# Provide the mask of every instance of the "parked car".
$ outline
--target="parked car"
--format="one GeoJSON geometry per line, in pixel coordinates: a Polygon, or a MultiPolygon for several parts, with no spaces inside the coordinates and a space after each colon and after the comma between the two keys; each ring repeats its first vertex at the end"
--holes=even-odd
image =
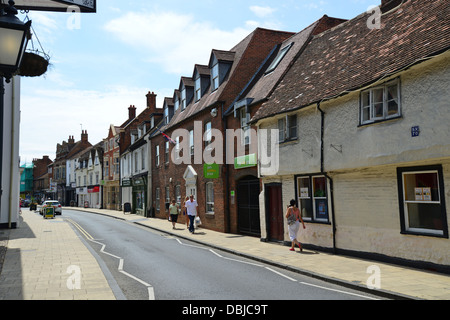
{"type": "Polygon", "coordinates": [[[40,210],[40,214],[43,215],[46,207],[51,206],[55,209],[55,215],[62,215],[62,208],[61,204],[58,201],[54,200],[48,200],[43,203],[40,210]]]}

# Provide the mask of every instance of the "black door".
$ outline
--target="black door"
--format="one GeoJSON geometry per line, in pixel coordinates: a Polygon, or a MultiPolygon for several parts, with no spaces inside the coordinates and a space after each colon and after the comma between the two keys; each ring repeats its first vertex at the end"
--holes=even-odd
{"type": "Polygon", "coordinates": [[[259,198],[260,188],[259,179],[253,176],[249,176],[240,180],[238,183],[237,190],[238,223],[239,233],[246,234],[259,237],[261,235],[260,226],[259,198]]]}

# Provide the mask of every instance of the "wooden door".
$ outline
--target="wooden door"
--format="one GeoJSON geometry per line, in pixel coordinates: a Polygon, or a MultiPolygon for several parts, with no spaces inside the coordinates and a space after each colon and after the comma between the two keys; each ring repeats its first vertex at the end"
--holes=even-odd
{"type": "Polygon", "coordinates": [[[269,240],[278,241],[284,241],[283,214],[281,185],[276,185],[266,185],[266,204],[268,220],[268,236],[269,240]]]}

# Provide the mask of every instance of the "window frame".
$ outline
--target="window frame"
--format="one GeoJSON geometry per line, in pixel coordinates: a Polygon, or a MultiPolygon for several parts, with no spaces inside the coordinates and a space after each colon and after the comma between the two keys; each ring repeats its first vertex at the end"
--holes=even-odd
{"type": "Polygon", "coordinates": [[[212,125],[211,121],[207,121],[204,125],[204,144],[205,150],[208,146],[208,145],[212,143],[212,125]]]}
{"type": "Polygon", "coordinates": [[[207,182],[205,185],[205,209],[207,214],[214,214],[214,183],[212,182],[207,182]]]}
{"type": "Polygon", "coordinates": [[[275,70],[284,58],[291,48],[293,46],[294,42],[291,42],[291,43],[287,45],[280,49],[277,55],[266,70],[265,73],[265,75],[269,74],[275,70]]]}
{"type": "Polygon", "coordinates": [[[400,78],[396,78],[379,85],[374,86],[365,90],[362,90],[360,94],[359,109],[359,120],[360,126],[366,125],[398,118],[402,116],[402,111],[401,104],[402,106],[401,91],[401,83],[400,78]],[[389,115],[389,102],[393,100],[388,99],[389,88],[395,85],[397,86],[397,113],[389,115]],[[374,102],[375,92],[381,90],[383,96],[382,101],[374,102]],[[383,107],[383,115],[377,116],[376,112],[376,108],[375,104],[379,104],[382,103],[383,107]],[[369,105],[366,105],[365,100],[367,93],[368,95],[369,105]],[[364,119],[368,111],[369,119],[367,120],[364,119]]]}
{"type": "Polygon", "coordinates": [[[398,192],[400,224],[401,228],[400,233],[411,235],[436,237],[441,238],[449,238],[448,228],[447,213],[446,209],[443,170],[441,165],[435,165],[432,166],[401,167],[397,168],[397,174],[398,192]],[[424,174],[426,173],[435,173],[437,176],[437,180],[439,201],[427,200],[405,200],[405,176],[415,174],[424,174]],[[409,213],[407,204],[410,203],[438,205],[440,206],[440,223],[442,223],[442,230],[412,227],[409,226],[409,213]]]}
{"type": "Polygon", "coordinates": [[[244,147],[251,144],[251,130],[250,132],[251,127],[249,124],[251,116],[246,107],[244,107],[239,110],[239,117],[241,132],[241,143],[244,147]]]}
{"type": "Polygon", "coordinates": [[[201,77],[199,74],[197,78],[196,78],[194,83],[195,87],[195,102],[197,102],[201,99],[202,95],[201,77]]]}
{"type": "Polygon", "coordinates": [[[302,220],[313,223],[331,224],[330,216],[331,216],[330,208],[329,204],[328,181],[326,177],[322,174],[306,174],[302,175],[295,175],[295,193],[299,209],[302,215],[302,220]],[[324,179],[325,183],[325,196],[316,194],[317,190],[315,188],[314,179],[324,179]],[[318,212],[317,201],[321,201],[323,204],[323,200],[325,200],[326,219],[319,217],[318,212]],[[308,207],[312,209],[311,217],[303,216],[301,200],[308,201],[308,207]],[[299,190],[300,186],[299,179],[308,179],[308,185],[307,196],[299,190]]]}
{"type": "Polygon", "coordinates": [[[279,132],[279,143],[287,142],[290,141],[294,141],[298,139],[298,115],[296,114],[292,114],[290,115],[286,115],[285,117],[278,119],[277,125],[279,132]],[[295,128],[295,135],[292,134],[292,132],[295,128]],[[296,119],[293,122],[292,119],[296,119]],[[295,125],[292,124],[295,122],[295,125]]]}
{"type": "Polygon", "coordinates": [[[217,62],[211,69],[211,90],[212,92],[217,90],[219,88],[220,84],[220,77],[219,79],[220,73],[219,66],[219,62],[217,62]],[[215,74],[216,73],[218,74],[215,74]]]}
{"type": "Polygon", "coordinates": [[[160,154],[159,145],[156,145],[155,148],[155,167],[158,167],[160,164],[160,154]]]}
{"type": "Polygon", "coordinates": [[[155,206],[156,210],[160,211],[160,190],[161,190],[158,186],[155,190],[155,202],[156,200],[155,206]]]}

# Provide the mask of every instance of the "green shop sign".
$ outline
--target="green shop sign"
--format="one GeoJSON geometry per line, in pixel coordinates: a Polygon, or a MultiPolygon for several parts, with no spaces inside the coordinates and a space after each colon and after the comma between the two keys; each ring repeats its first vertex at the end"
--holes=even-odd
{"type": "Polygon", "coordinates": [[[211,179],[218,179],[220,176],[220,168],[218,164],[214,163],[215,164],[204,164],[203,170],[204,176],[204,178],[211,179]]]}
{"type": "Polygon", "coordinates": [[[250,154],[248,155],[237,157],[234,159],[234,168],[236,169],[240,169],[257,166],[257,159],[256,154],[250,154]]]}

